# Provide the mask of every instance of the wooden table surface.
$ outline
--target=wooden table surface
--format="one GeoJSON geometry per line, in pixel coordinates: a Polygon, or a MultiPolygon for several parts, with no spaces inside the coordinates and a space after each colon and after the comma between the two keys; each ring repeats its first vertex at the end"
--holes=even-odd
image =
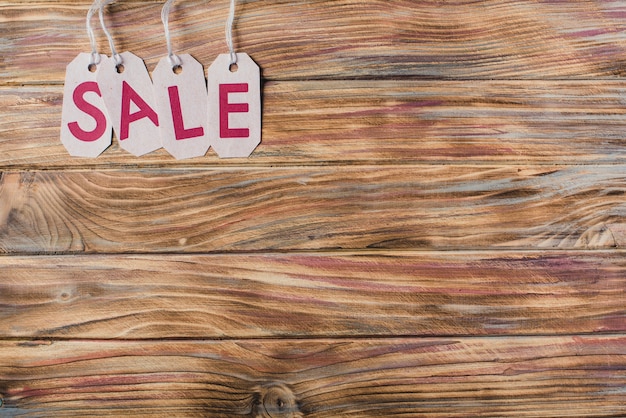
{"type": "MultiPolygon", "coordinates": [[[[59,139],[65,67],[78,53],[91,50],[84,24],[90,0],[12,1],[0,1],[0,416],[323,417],[626,416],[626,1],[522,0],[443,1],[375,0],[238,0],[234,37],[237,50],[248,53],[262,68],[262,142],[249,159],[219,159],[212,149],[202,158],[176,160],[163,150],[135,158],[114,144],[97,158],[70,158],[59,139]]],[[[227,52],[224,31],[228,0],[178,0],[169,18],[174,52],[191,54],[207,68],[218,54],[227,52]]],[[[149,72],[166,53],[160,1],[120,0],[108,7],[105,18],[119,51],[130,50],[144,59],[149,72]]],[[[95,32],[102,53],[110,53],[100,28],[95,32]]]]}

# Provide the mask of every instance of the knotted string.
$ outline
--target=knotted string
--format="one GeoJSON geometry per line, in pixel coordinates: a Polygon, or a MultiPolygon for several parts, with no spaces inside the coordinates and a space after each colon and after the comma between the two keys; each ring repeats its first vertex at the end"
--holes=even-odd
{"type": "Polygon", "coordinates": [[[171,41],[171,37],[169,29],[169,14],[171,6],[174,0],[167,0],[164,4],[161,13],[161,19],[163,23],[168,53],[168,59],[173,68],[181,65],[181,61],[179,57],[175,54],[173,52],[171,41]]]}
{"type": "Polygon", "coordinates": [[[106,27],[103,16],[103,8],[116,0],[101,0],[99,10],[99,17],[102,28],[108,40],[110,47],[112,56],[115,60],[116,66],[122,65],[123,61],[121,56],[117,53],[112,36],[106,27]]]}
{"type": "Polygon", "coordinates": [[[100,0],[94,0],[88,11],[86,21],[86,27],[91,47],[91,54],[90,65],[96,65],[100,63],[100,56],[98,52],[96,38],[91,24],[91,20],[95,12],[99,5],[100,0]]]}
{"type": "Polygon", "coordinates": [[[226,24],[225,30],[226,36],[226,40],[230,53],[230,64],[233,65],[237,63],[237,56],[234,49],[233,42],[233,26],[235,15],[235,0],[230,0],[230,6],[229,15],[226,24]]]}

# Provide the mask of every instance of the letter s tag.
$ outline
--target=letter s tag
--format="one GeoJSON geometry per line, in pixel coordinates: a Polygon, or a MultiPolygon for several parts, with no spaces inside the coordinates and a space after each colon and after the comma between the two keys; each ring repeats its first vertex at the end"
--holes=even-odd
{"type": "Polygon", "coordinates": [[[123,62],[119,66],[113,57],[103,60],[97,78],[113,127],[121,147],[135,156],[140,156],[161,148],[161,142],[159,124],[159,118],[156,109],[151,79],[142,59],[129,52],[119,54],[123,62]]]}
{"type": "Polygon", "coordinates": [[[207,128],[207,113],[206,86],[203,68],[201,64],[188,54],[176,55],[180,60],[180,66],[173,66],[168,57],[162,58],[153,72],[153,86],[160,122],[161,135],[163,146],[167,151],[177,159],[181,159],[204,156],[209,149],[210,145],[207,128]]]}
{"type": "MultiPolygon", "coordinates": [[[[67,65],[64,88],[62,110],[62,122],[60,136],[61,141],[71,156],[86,157],[96,157],[111,145],[112,126],[98,85],[96,81],[100,66],[92,63],[92,54],[82,53],[67,65]]],[[[106,59],[106,55],[100,55],[100,62],[106,59]]]]}
{"type": "Polygon", "coordinates": [[[254,61],[245,53],[237,53],[237,63],[231,71],[230,54],[220,54],[208,69],[208,128],[211,145],[220,158],[248,157],[261,141],[261,109],[260,70],[254,61]]]}

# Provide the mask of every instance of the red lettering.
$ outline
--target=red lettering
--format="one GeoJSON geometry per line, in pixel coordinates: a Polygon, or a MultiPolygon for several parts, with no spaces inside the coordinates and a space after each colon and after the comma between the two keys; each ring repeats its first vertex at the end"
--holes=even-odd
{"type": "Polygon", "coordinates": [[[76,87],[73,93],[73,100],[77,108],[94,118],[96,125],[92,131],[86,131],[81,128],[76,121],[68,123],[68,127],[72,135],[81,141],[88,142],[92,142],[98,140],[104,133],[106,129],[106,116],[99,108],[87,102],[84,98],[85,93],[90,92],[94,92],[101,97],[101,93],[98,84],[92,80],[88,82],[83,82],[76,87]]]}
{"type": "Polygon", "coordinates": [[[143,118],[148,117],[153,122],[155,126],[159,126],[157,113],[152,109],[126,81],[123,81],[122,90],[121,116],[120,127],[120,140],[126,140],[129,136],[129,124],[143,118]],[[131,101],[135,103],[139,109],[136,113],[130,113],[131,101]]]}
{"type": "Polygon", "coordinates": [[[228,103],[228,94],[231,93],[248,92],[248,83],[238,83],[234,84],[220,84],[219,87],[220,125],[220,138],[245,138],[249,137],[249,128],[229,128],[229,113],[245,113],[249,111],[249,107],[247,103],[228,103]]]}
{"type": "Polygon", "coordinates": [[[176,140],[181,140],[203,136],[204,134],[204,130],[202,126],[194,128],[185,129],[184,124],[179,95],[178,88],[177,86],[170,86],[168,89],[170,104],[176,140]]]}

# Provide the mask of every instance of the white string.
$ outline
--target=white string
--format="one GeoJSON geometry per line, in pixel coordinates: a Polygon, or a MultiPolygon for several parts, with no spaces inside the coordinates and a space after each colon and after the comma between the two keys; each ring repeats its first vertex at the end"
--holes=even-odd
{"type": "Polygon", "coordinates": [[[168,59],[172,67],[180,66],[182,62],[178,56],[173,53],[171,42],[171,37],[169,29],[169,14],[171,6],[174,0],[167,0],[164,4],[161,13],[161,19],[163,23],[168,53],[168,59]]]}
{"type": "Polygon", "coordinates": [[[237,56],[234,50],[233,41],[233,24],[235,16],[235,0],[230,0],[230,9],[228,19],[227,19],[225,31],[226,35],[226,40],[228,47],[230,51],[230,64],[232,65],[237,63],[237,56]]]}
{"type": "Polygon", "coordinates": [[[94,31],[91,24],[91,20],[96,10],[99,5],[99,0],[94,0],[88,11],[86,21],[86,27],[91,47],[91,54],[90,65],[96,65],[100,63],[100,56],[98,52],[96,40],[95,36],[94,31]]]}
{"type": "Polygon", "coordinates": [[[116,65],[120,66],[123,62],[122,57],[117,53],[115,48],[113,39],[110,33],[106,27],[103,16],[103,8],[116,0],[101,0],[99,10],[99,17],[102,28],[108,40],[110,46],[112,57],[114,58],[116,65]]]}

